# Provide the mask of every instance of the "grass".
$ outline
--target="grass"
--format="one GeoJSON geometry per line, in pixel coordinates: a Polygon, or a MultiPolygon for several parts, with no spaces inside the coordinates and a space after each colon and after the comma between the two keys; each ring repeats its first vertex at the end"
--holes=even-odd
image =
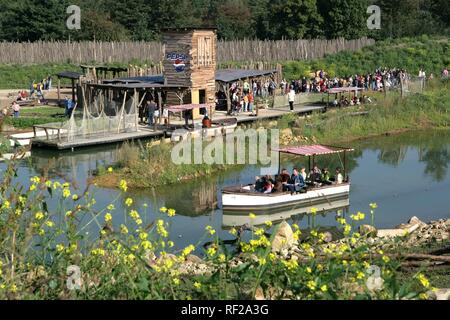
{"type": "MultiPolygon", "coordinates": [[[[342,77],[357,74],[365,74],[374,72],[378,68],[382,67],[399,68],[406,69],[409,73],[417,76],[420,68],[424,68],[428,75],[433,72],[435,76],[439,76],[444,67],[450,67],[450,43],[448,37],[430,37],[425,35],[420,37],[392,39],[381,41],[372,46],[365,47],[355,52],[345,51],[318,59],[303,61],[279,61],[283,67],[283,77],[289,81],[301,79],[303,77],[310,78],[312,73],[322,69],[331,77],[342,77]]],[[[246,63],[231,63],[238,68],[246,63]]]]}
{"type": "Polygon", "coordinates": [[[349,142],[350,141],[388,133],[431,128],[448,128],[450,124],[450,100],[449,81],[432,87],[422,94],[412,95],[404,99],[395,94],[388,95],[385,99],[379,96],[377,104],[332,110],[326,113],[317,113],[307,119],[295,123],[296,132],[309,139],[323,143],[349,142]],[[364,116],[351,116],[356,112],[369,112],[364,116]]]}
{"type": "Polygon", "coordinates": [[[33,125],[39,125],[43,124],[59,122],[63,122],[67,120],[67,117],[65,117],[65,110],[61,108],[57,107],[35,107],[31,108],[22,108],[20,113],[20,117],[16,119],[16,118],[9,117],[5,119],[4,124],[12,126],[17,129],[27,129],[33,127],[33,125]]]}

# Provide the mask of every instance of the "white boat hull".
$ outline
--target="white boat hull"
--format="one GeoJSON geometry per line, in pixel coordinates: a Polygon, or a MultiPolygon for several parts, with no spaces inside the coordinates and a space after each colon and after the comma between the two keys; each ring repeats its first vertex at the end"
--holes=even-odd
{"type": "Polygon", "coordinates": [[[250,187],[245,187],[239,192],[232,192],[224,191],[222,195],[222,202],[223,210],[230,211],[246,211],[250,212],[261,211],[265,211],[271,209],[279,209],[293,207],[298,207],[314,205],[314,203],[329,202],[349,195],[350,189],[350,184],[342,184],[340,185],[334,185],[310,190],[306,193],[296,194],[292,195],[289,193],[273,194],[267,195],[250,191],[250,187]]]}

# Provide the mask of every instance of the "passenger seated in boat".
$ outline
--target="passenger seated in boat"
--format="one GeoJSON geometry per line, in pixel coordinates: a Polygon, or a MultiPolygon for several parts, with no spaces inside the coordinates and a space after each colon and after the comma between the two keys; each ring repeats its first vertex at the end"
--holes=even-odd
{"type": "Polygon", "coordinates": [[[307,177],[306,168],[304,167],[302,167],[300,171],[300,174],[303,178],[306,183],[307,177]]]}
{"type": "Polygon", "coordinates": [[[330,172],[329,174],[328,168],[324,168],[322,172],[321,178],[321,182],[326,185],[330,185],[332,184],[331,179],[330,172]]]}
{"type": "Polygon", "coordinates": [[[255,190],[258,192],[264,192],[265,183],[264,178],[261,178],[257,176],[256,179],[255,186],[255,190]]]}
{"type": "Polygon", "coordinates": [[[305,182],[303,178],[304,177],[300,175],[297,168],[294,168],[293,174],[290,180],[289,184],[287,184],[287,186],[288,190],[292,193],[299,192],[305,187],[305,182]]]}
{"type": "Polygon", "coordinates": [[[287,170],[288,169],[283,169],[281,172],[280,176],[281,180],[281,181],[283,184],[287,184],[289,182],[290,178],[290,176],[287,170]]]}
{"type": "Polygon", "coordinates": [[[318,167],[317,165],[314,165],[313,170],[310,171],[309,177],[310,181],[314,183],[315,182],[320,182],[322,177],[322,172],[318,167]]]}
{"type": "Polygon", "coordinates": [[[344,178],[341,172],[341,169],[339,168],[336,169],[335,179],[334,179],[336,184],[342,184],[344,182],[344,178]]]}
{"type": "Polygon", "coordinates": [[[265,179],[266,181],[264,188],[264,192],[262,193],[267,194],[271,194],[273,191],[273,184],[269,181],[271,180],[265,179]]]}
{"type": "Polygon", "coordinates": [[[283,184],[281,175],[277,177],[275,183],[272,193],[282,193],[284,190],[284,184],[283,184]]]}

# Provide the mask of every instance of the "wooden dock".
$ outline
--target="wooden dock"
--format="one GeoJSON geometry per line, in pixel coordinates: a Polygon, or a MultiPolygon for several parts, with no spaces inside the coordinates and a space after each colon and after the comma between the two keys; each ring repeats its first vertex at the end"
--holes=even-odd
{"type": "Polygon", "coordinates": [[[50,148],[52,149],[65,150],[78,148],[98,145],[111,144],[115,143],[135,140],[155,138],[160,138],[165,136],[165,131],[159,130],[153,130],[149,128],[141,127],[138,132],[120,133],[107,136],[102,135],[100,136],[91,136],[87,138],[78,138],[73,142],[53,140],[39,139],[32,139],[32,147],[50,148]]]}
{"type": "MultiPolygon", "coordinates": [[[[40,137],[31,139],[32,147],[48,148],[60,150],[67,150],[91,146],[109,144],[128,141],[156,138],[162,138],[167,137],[167,128],[160,126],[155,130],[145,126],[140,126],[138,132],[119,133],[106,136],[107,135],[90,136],[86,138],[78,138],[74,141],[71,142],[57,139],[45,139],[45,137],[40,137]]],[[[267,120],[278,119],[291,112],[288,107],[287,108],[267,109],[260,110],[257,116],[252,116],[248,113],[242,114],[235,116],[227,116],[225,112],[217,111],[213,119],[215,121],[232,118],[237,118],[238,122],[242,124],[254,122],[262,120],[267,120]]],[[[299,115],[303,115],[315,112],[327,110],[325,107],[309,106],[295,106],[293,113],[299,115]]],[[[185,121],[173,121],[173,124],[183,124],[185,121]]]]}

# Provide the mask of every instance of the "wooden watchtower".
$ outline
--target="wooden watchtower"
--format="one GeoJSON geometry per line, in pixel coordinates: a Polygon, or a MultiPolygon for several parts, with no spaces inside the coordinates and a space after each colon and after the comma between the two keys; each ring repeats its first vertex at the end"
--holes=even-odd
{"type": "MultiPolygon", "coordinates": [[[[208,104],[215,105],[215,76],[217,64],[216,59],[217,49],[217,33],[215,28],[180,28],[176,29],[166,29],[163,33],[163,39],[165,47],[164,66],[164,70],[165,84],[170,85],[189,87],[190,91],[182,97],[178,97],[169,94],[167,102],[177,104],[181,102],[187,104],[208,104]]],[[[198,109],[194,113],[194,118],[199,118],[198,109]]]]}

